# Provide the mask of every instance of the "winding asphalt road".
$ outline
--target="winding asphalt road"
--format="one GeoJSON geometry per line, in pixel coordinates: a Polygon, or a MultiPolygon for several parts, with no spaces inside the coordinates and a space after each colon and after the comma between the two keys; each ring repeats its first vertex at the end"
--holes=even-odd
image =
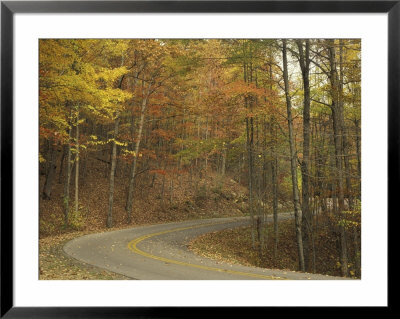
{"type": "MultiPolygon", "coordinates": [[[[126,276],[132,279],[149,280],[213,280],[290,279],[321,280],[344,279],[340,277],[334,277],[322,275],[288,271],[267,269],[230,264],[210,259],[196,255],[187,248],[188,243],[194,238],[202,234],[224,229],[248,225],[249,218],[220,218],[196,220],[181,222],[136,227],[128,229],[88,235],[71,240],[65,244],[64,251],[70,256],[82,262],[115,272],[126,276]]],[[[293,218],[289,212],[278,215],[280,219],[293,218]]]]}

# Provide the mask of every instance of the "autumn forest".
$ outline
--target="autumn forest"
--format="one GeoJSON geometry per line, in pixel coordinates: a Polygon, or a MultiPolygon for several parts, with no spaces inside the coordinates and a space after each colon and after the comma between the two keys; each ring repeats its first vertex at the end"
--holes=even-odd
{"type": "Polygon", "coordinates": [[[62,251],[63,244],[82,235],[127,229],[149,225],[230,218],[247,223],[198,235],[185,244],[193,254],[224,262],[268,269],[287,269],[298,272],[359,279],[361,275],[361,41],[357,39],[41,39],[39,43],[39,189],[40,279],[120,279],[126,272],[104,267],[89,268],[69,259],[62,251]]]}

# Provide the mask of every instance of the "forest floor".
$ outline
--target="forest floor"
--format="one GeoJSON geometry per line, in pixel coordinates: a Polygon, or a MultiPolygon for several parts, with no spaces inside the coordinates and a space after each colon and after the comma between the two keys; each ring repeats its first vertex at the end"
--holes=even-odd
{"type": "MultiPolygon", "coordinates": [[[[39,279],[124,279],[124,277],[98,268],[83,264],[65,255],[62,249],[65,242],[82,235],[126,228],[142,225],[207,218],[245,216],[247,207],[247,189],[229,177],[222,178],[217,174],[208,174],[207,180],[191,179],[188,173],[172,177],[157,175],[154,181],[150,179],[142,178],[136,186],[136,190],[131,225],[126,222],[125,200],[127,180],[117,176],[115,183],[115,193],[113,213],[114,227],[110,229],[106,228],[109,181],[97,167],[92,167],[86,178],[82,178],[80,182],[79,197],[80,208],[79,213],[70,215],[71,226],[64,227],[63,202],[63,185],[55,181],[53,188],[51,200],[44,200],[40,198],[39,205],[40,218],[39,223],[39,279]]],[[[70,193],[72,197],[71,207],[73,205],[74,186],[71,185],[70,193]]],[[[41,191],[44,181],[42,175],[40,182],[41,191]]]]}
{"type": "MultiPolygon", "coordinates": [[[[229,177],[222,178],[217,174],[209,172],[207,181],[189,177],[189,173],[171,177],[157,175],[153,181],[150,177],[138,179],[133,210],[133,219],[131,224],[126,223],[125,199],[127,180],[121,177],[116,176],[113,215],[114,227],[110,229],[106,228],[109,180],[97,167],[93,167],[86,177],[81,179],[80,190],[80,209],[78,214],[71,214],[70,218],[71,226],[65,228],[63,217],[63,185],[55,181],[51,200],[40,199],[39,279],[118,279],[128,279],[121,275],[82,263],[66,255],[62,248],[67,241],[87,234],[103,232],[143,225],[158,224],[196,219],[223,217],[247,216],[247,189],[229,177]]],[[[192,241],[190,247],[196,253],[212,258],[245,265],[276,269],[298,270],[298,266],[293,221],[282,221],[279,225],[279,242],[277,259],[273,253],[273,232],[271,223],[267,231],[266,249],[260,258],[259,248],[252,249],[251,230],[247,228],[232,229],[204,235],[192,241]]],[[[340,266],[337,254],[336,240],[337,236],[330,231],[330,227],[322,223],[315,242],[316,252],[316,273],[335,276],[340,276],[340,266]]],[[[74,195],[74,188],[72,184],[70,193],[74,195]]],[[[41,177],[41,188],[45,180],[41,177]]]]}
{"type": "MultiPolygon", "coordinates": [[[[295,228],[292,220],[279,221],[279,231],[277,255],[274,257],[274,246],[273,223],[267,225],[267,234],[265,242],[266,249],[260,254],[260,246],[257,240],[253,248],[252,241],[251,228],[247,226],[233,229],[229,229],[205,234],[191,241],[189,248],[194,252],[199,255],[221,261],[249,266],[254,266],[271,269],[276,269],[292,271],[298,271],[298,255],[297,250],[295,228]]],[[[318,236],[315,240],[315,271],[309,268],[307,272],[333,276],[341,276],[339,258],[337,254],[337,236],[332,232],[327,220],[320,220],[318,236]]],[[[349,262],[349,273],[352,278],[357,278],[355,274],[354,265],[349,262]]]]}

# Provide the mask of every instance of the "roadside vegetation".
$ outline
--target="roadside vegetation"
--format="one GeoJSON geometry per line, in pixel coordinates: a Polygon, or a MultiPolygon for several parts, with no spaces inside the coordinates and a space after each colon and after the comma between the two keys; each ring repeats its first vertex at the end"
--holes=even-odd
{"type": "MultiPolygon", "coordinates": [[[[210,233],[201,236],[192,241],[189,246],[192,251],[201,256],[229,263],[233,263],[271,269],[277,269],[289,271],[298,271],[298,261],[297,248],[295,242],[295,231],[293,227],[293,220],[286,220],[279,223],[278,249],[279,253],[275,255],[273,249],[275,241],[273,233],[273,223],[267,225],[265,239],[265,249],[260,249],[259,244],[253,247],[251,240],[251,227],[243,227],[210,233]]],[[[338,236],[332,230],[331,223],[333,223],[332,217],[326,216],[319,221],[319,228],[318,237],[314,239],[314,244],[311,258],[315,258],[313,263],[316,267],[309,272],[332,276],[341,276],[340,260],[336,253],[338,244],[337,239],[338,236]]],[[[349,277],[356,279],[360,279],[360,274],[358,265],[360,256],[354,253],[350,256],[349,269],[349,277]]]]}

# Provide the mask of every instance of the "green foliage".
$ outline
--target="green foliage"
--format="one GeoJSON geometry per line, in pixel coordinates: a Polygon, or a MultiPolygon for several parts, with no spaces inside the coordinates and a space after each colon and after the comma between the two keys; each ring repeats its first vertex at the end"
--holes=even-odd
{"type": "Polygon", "coordinates": [[[215,186],[211,187],[211,191],[216,194],[222,195],[223,193],[223,187],[222,183],[217,183],[215,186]]]}
{"type": "Polygon", "coordinates": [[[176,159],[181,159],[182,163],[189,164],[193,160],[197,158],[204,158],[218,152],[222,149],[223,145],[223,140],[216,138],[211,138],[206,140],[190,139],[183,140],[181,139],[176,139],[175,144],[178,146],[183,146],[184,149],[176,153],[173,157],[176,159]]]}
{"type": "Polygon", "coordinates": [[[338,225],[346,228],[347,229],[357,228],[360,227],[361,221],[361,202],[360,200],[356,200],[354,204],[354,206],[353,210],[349,210],[345,211],[342,212],[342,218],[338,220],[338,225]]]}
{"type": "MultiPolygon", "coordinates": [[[[348,268],[348,272],[350,276],[350,277],[354,278],[358,278],[356,277],[356,273],[355,264],[350,262],[347,266],[348,268]]],[[[337,270],[340,270],[342,265],[341,264],[338,260],[335,265],[337,270]]],[[[360,252],[357,252],[356,255],[357,255],[356,258],[359,258],[360,254],[360,252]]]]}
{"type": "Polygon", "coordinates": [[[73,209],[70,211],[68,219],[69,223],[69,226],[76,230],[81,230],[85,228],[88,214],[88,210],[84,207],[83,206],[79,206],[79,210],[77,212],[73,209]]]}
{"type": "Polygon", "coordinates": [[[356,227],[360,224],[359,223],[349,220],[345,219],[341,219],[338,221],[338,225],[346,228],[347,229],[354,227],[356,227]]]}
{"type": "Polygon", "coordinates": [[[211,187],[212,197],[215,202],[217,202],[223,198],[224,198],[223,187],[222,188],[222,183],[217,183],[215,186],[211,187]]]}

